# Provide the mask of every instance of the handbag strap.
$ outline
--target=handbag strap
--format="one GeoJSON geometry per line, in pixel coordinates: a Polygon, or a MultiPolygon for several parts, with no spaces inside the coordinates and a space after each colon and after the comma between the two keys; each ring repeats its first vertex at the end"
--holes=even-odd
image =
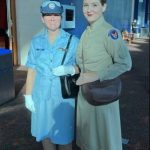
{"type": "Polygon", "coordinates": [[[69,36],[71,37],[69,37],[67,45],[65,51],[61,64],[62,66],[66,57],[69,46],[71,41],[72,35],[69,36]]]}

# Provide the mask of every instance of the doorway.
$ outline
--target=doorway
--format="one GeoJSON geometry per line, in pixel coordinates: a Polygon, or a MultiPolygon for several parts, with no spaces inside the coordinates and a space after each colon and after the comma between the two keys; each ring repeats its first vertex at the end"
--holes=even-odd
{"type": "Polygon", "coordinates": [[[10,17],[12,21],[12,23],[10,27],[11,34],[10,45],[10,46],[13,51],[13,64],[16,65],[14,66],[19,65],[18,62],[18,55],[17,40],[17,36],[16,21],[16,0],[6,0],[11,2],[9,3],[10,9],[10,17]]]}
{"type": "Polygon", "coordinates": [[[16,21],[16,9],[15,4],[16,0],[1,0],[0,9],[0,47],[3,48],[12,50],[13,60],[13,65],[19,65],[18,62],[18,55],[17,42],[17,38],[16,21]]]}
{"type": "Polygon", "coordinates": [[[7,21],[7,11],[6,0],[1,0],[0,11],[0,48],[4,48],[8,49],[9,47],[9,39],[7,33],[8,26],[7,21]]]}

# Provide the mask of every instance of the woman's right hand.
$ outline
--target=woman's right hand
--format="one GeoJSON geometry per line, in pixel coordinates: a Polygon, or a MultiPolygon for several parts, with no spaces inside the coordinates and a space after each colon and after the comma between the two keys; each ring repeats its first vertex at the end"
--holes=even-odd
{"type": "Polygon", "coordinates": [[[76,82],[77,85],[81,85],[86,83],[93,82],[99,79],[99,76],[95,73],[97,72],[87,72],[85,73],[80,73],[80,75],[77,81],[76,82]]]}
{"type": "Polygon", "coordinates": [[[70,65],[67,66],[61,65],[59,66],[55,68],[54,67],[52,71],[54,75],[59,76],[68,75],[66,74],[74,75],[75,74],[75,70],[74,66],[70,65]]]}

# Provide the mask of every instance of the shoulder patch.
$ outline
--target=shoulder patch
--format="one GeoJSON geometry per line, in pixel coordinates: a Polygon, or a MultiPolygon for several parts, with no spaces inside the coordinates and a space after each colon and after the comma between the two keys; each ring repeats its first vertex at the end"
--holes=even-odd
{"type": "Polygon", "coordinates": [[[118,39],[118,32],[114,29],[113,29],[109,31],[108,36],[109,36],[113,39],[115,40],[118,39]]]}

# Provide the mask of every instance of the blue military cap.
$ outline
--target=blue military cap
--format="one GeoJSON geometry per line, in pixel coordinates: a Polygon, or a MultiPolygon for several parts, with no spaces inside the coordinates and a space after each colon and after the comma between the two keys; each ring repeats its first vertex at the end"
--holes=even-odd
{"type": "Polygon", "coordinates": [[[43,14],[62,14],[63,12],[63,8],[61,4],[59,4],[61,3],[57,1],[53,1],[47,0],[48,1],[44,1],[41,6],[40,8],[40,12],[43,14]]]}

